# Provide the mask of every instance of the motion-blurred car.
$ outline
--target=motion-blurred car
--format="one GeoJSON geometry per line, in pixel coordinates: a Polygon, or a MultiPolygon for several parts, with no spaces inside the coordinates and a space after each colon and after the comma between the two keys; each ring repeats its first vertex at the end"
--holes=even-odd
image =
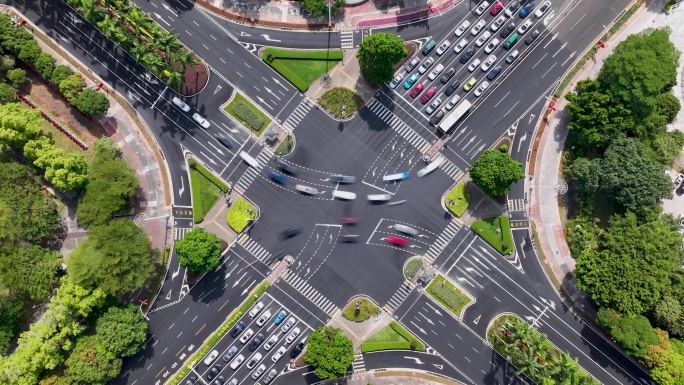
{"type": "Polygon", "coordinates": [[[224,146],[229,149],[233,147],[233,142],[227,137],[221,134],[217,135],[214,137],[224,146]]]}
{"type": "Polygon", "coordinates": [[[184,112],[188,112],[190,111],[190,107],[185,103],[177,97],[173,97],[172,100],[173,104],[177,106],[179,108],[184,112]]]}
{"type": "Polygon", "coordinates": [[[385,239],[387,242],[398,246],[404,247],[409,245],[409,241],[403,238],[395,236],[387,236],[385,239]]]}
{"type": "Polygon", "coordinates": [[[271,170],[269,170],[268,174],[271,179],[277,183],[282,184],[286,184],[287,182],[287,178],[283,175],[275,171],[271,170]]]}

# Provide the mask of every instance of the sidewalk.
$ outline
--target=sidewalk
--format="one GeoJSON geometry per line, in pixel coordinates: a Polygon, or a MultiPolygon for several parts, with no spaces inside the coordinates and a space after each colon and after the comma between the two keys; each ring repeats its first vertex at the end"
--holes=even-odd
{"type": "MultiPolygon", "coordinates": [[[[542,264],[546,265],[553,273],[552,279],[576,306],[593,315],[593,307],[587,295],[576,288],[576,282],[572,276],[575,269],[575,261],[572,257],[564,235],[563,229],[566,219],[561,217],[559,210],[559,196],[553,188],[532,188],[530,196],[530,219],[535,225],[538,238],[538,245],[543,252],[542,264]]],[[[647,28],[669,25],[674,29],[671,39],[680,51],[684,43],[684,9],[675,9],[672,15],[666,16],[662,10],[666,0],[657,0],[643,5],[606,43],[606,48],[599,50],[593,58],[587,62],[569,84],[565,92],[571,91],[579,80],[597,77],[605,58],[611,54],[615,46],[630,35],[642,31],[647,28]]],[[[568,120],[567,101],[562,97],[554,104],[558,112],[550,112],[541,122],[536,137],[541,138],[538,148],[532,150],[536,155],[527,167],[534,167],[534,179],[527,186],[555,186],[562,180],[561,165],[563,145],[568,132],[567,124],[568,120]]],[[[679,130],[684,116],[681,111],[674,125],[679,130]]],[[[681,100],[682,94],[681,89],[674,92],[681,100]]],[[[682,67],[679,67],[678,79],[682,77],[682,67]]]]}
{"type": "MultiPolygon", "coordinates": [[[[345,30],[400,24],[425,19],[444,12],[459,2],[458,0],[370,0],[358,5],[348,5],[334,13],[331,19],[334,29],[345,30]]],[[[243,0],[198,0],[197,3],[215,13],[239,23],[252,24],[268,27],[298,29],[328,29],[328,14],[316,18],[310,17],[299,1],[277,0],[258,2],[243,0]]]]}

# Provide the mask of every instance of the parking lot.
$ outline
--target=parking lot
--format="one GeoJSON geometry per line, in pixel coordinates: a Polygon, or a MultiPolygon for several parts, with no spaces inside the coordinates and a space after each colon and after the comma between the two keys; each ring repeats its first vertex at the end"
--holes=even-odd
{"type": "Polygon", "coordinates": [[[199,360],[188,375],[180,383],[185,385],[204,384],[218,385],[263,384],[272,383],[292,359],[297,356],[297,349],[300,353],[306,339],[313,329],[299,317],[268,294],[265,294],[231,329],[218,343],[211,352],[199,360]]]}

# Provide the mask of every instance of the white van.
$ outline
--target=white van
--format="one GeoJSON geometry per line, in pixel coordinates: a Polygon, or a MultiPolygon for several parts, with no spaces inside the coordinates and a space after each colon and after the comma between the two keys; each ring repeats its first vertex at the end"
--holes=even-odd
{"type": "Polygon", "coordinates": [[[240,157],[248,164],[252,167],[258,169],[259,167],[259,162],[254,158],[244,151],[240,151],[240,157]]]}
{"type": "Polygon", "coordinates": [[[417,177],[422,177],[430,173],[439,167],[444,163],[446,159],[444,156],[441,156],[435,160],[422,169],[417,172],[417,177]]]}
{"type": "Polygon", "coordinates": [[[368,194],[367,197],[369,201],[376,202],[383,202],[391,200],[392,196],[391,194],[368,194]]]}
{"type": "Polygon", "coordinates": [[[352,192],[337,190],[333,192],[333,196],[334,198],[338,198],[344,200],[355,200],[356,198],[356,194],[352,192]]]}

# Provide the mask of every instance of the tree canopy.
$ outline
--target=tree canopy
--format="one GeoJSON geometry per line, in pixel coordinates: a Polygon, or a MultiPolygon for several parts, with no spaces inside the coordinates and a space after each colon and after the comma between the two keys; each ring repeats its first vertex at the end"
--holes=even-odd
{"type": "Polygon", "coordinates": [[[39,246],[18,246],[12,251],[4,255],[0,256],[0,282],[13,292],[14,295],[21,295],[36,299],[42,299],[47,298],[54,288],[57,282],[57,274],[59,270],[61,254],[39,246]]]}
{"type": "Polygon", "coordinates": [[[187,268],[191,274],[195,274],[212,270],[216,268],[219,264],[221,245],[220,239],[216,235],[198,227],[187,233],[183,239],[176,241],[175,246],[175,250],[178,256],[180,265],[187,268]]]}
{"type": "Polygon", "coordinates": [[[102,347],[110,359],[119,358],[132,355],[138,352],[144,345],[147,338],[148,327],[141,313],[137,307],[132,305],[119,307],[115,306],[111,307],[98,319],[95,337],[98,345],[102,347]]]}
{"type": "Polygon", "coordinates": [[[393,66],[397,63],[407,54],[407,50],[404,46],[404,41],[395,34],[378,32],[366,37],[360,45],[357,54],[360,66],[363,71],[373,83],[380,84],[388,82],[392,79],[393,71],[393,66]]]}
{"type": "MultiPolygon", "coordinates": [[[[309,12],[312,17],[319,17],[328,14],[328,8],[325,2],[320,0],[300,0],[304,8],[309,12]]],[[[330,11],[333,12],[338,9],[345,5],[345,0],[335,0],[332,6],[330,11]]]]}
{"type": "Polygon", "coordinates": [[[104,385],[108,381],[116,377],[121,370],[122,360],[117,358],[111,359],[100,349],[98,349],[96,337],[90,336],[84,336],[79,338],[73,350],[65,362],[66,366],[65,377],[69,383],[76,384],[83,384],[104,385]]]}
{"type": "Polygon", "coordinates": [[[314,366],[316,376],[321,380],[334,379],[345,375],[354,358],[353,347],[351,340],[342,334],[342,330],[338,328],[333,328],[326,326],[322,326],[313,331],[308,340],[307,352],[303,360],[308,364],[314,366]]]}
{"type": "Polygon", "coordinates": [[[498,196],[508,194],[511,185],[524,177],[521,163],[511,158],[508,154],[493,150],[485,150],[473,164],[470,170],[470,176],[474,183],[484,191],[487,195],[498,196]]]}
{"type": "Polygon", "coordinates": [[[110,295],[117,296],[139,288],[151,277],[154,267],[153,254],[149,238],[129,219],[111,221],[104,225],[89,227],[87,239],[79,244],[70,254],[67,266],[67,271],[77,284],[89,288],[98,288],[110,295]]]}
{"type": "Polygon", "coordinates": [[[78,96],[75,101],[75,106],[83,113],[90,116],[94,116],[105,112],[109,109],[110,105],[109,101],[103,92],[98,92],[90,88],[85,88],[78,96]]]}

